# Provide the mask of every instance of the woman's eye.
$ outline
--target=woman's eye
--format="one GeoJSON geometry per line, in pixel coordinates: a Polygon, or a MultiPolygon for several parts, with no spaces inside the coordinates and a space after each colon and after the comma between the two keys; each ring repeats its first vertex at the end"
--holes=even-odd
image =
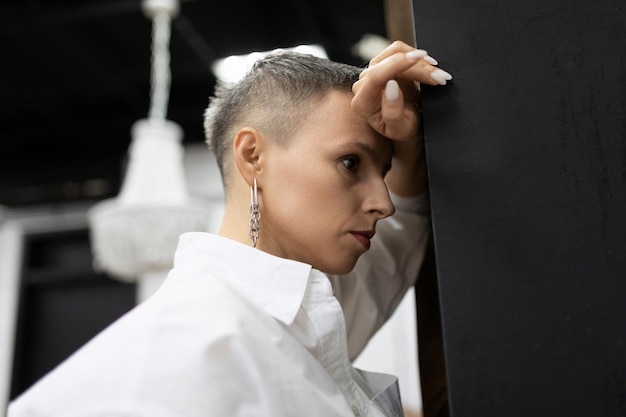
{"type": "Polygon", "coordinates": [[[352,156],[348,157],[344,157],[341,161],[348,170],[353,172],[356,171],[357,167],[358,167],[359,161],[358,157],[352,156]]]}

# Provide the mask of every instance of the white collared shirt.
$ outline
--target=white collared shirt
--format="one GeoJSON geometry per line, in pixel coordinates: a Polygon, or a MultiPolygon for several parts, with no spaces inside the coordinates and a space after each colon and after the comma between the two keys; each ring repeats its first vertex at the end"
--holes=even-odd
{"type": "Polygon", "coordinates": [[[371,399],[381,391],[378,376],[359,373],[351,366],[349,356],[356,356],[401,300],[404,293],[415,281],[422,259],[427,230],[427,218],[401,209],[412,200],[396,200],[397,212],[391,221],[381,222],[370,252],[362,257],[351,275],[330,278],[306,264],[276,257],[228,239],[208,233],[188,233],[181,236],[173,268],[161,288],[150,298],[116,321],[9,405],[8,417],[87,417],[272,416],[374,416],[393,415],[371,399]],[[343,310],[334,294],[340,294],[348,323],[347,331],[343,310]],[[347,334],[354,340],[348,347],[347,334]]]}

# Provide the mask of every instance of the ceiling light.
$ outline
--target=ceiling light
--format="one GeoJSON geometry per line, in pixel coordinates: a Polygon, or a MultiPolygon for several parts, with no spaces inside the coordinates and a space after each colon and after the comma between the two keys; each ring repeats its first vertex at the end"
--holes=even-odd
{"type": "Polygon", "coordinates": [[[252,52],[248,54],[240,55],[232,55],[215,61],[212,66],[213,73],[220,81],[228,83],[233,83],[241,79],[256,61],[270,54],[285,50],[297,52],[305,54],[309,54],[324,58],[329,58],[324,48],[319,45],[313,44],[311,45],[302,45],[286,48],[280,48],[269,51],[257,52],[252,52]]]}
{"type": "MultiPolygon", "coordinates": [[[[166,119],[170,81],[169,56],[170,20],[178,11],[178,2],[170,0],[144,0],[142,7],[144,13],[153,21],[151,87],[149,116],[134,123],[131,129],[131,141],[127,168],[119,196],[97,203],[89,212],[91,245],[97,268],[120,280],[130,282],[139,281],[140,287],[138,292],[142,293],[141,285],[156,274],[163,279],[164,271],[171,269],[179,234],[190,231],[206,231],[208,227],[208,217],[206,211],[187,194],[183,165],[182,128],[174,122],[166,119]]],[[[139,295],[140,301],[146,295],[139,295]]]]}
{"type": "Polygon", "coordinates": [[[355,56],[357,56],[366,61],[369,61],[376,56],[392,43],[386,38],[378,35],[372,34],[365,34],[357,43],[352,46],[351,51],[355,56]]]}

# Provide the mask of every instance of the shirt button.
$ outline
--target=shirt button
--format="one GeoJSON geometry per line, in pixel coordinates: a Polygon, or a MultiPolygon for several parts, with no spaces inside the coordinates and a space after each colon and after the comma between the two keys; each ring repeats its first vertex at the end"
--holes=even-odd
{"type": "Polygon", "coordinates": [[[359,417],[361,415],[357,406],[356,405],[352,405],[352,409],[354,416],[359,417]]]}

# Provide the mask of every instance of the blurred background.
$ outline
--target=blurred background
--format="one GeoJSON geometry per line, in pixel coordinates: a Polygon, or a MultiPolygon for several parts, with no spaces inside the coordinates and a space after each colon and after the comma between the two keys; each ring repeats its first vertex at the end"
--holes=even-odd
{"type": "MultiPolygon", "coordinates": [[[[129,144],[131,123],[146,116],[149,108],[151,23],[141,11],[139,0],[5,0],[0,6],[0,45],[3,63],[0,67],[0,205],[16,208],[99,199],[116,195],[120,185],[121,164],[129,144]]],[[[216,78],[211,68],[215,60],[229,56],[305,44],[320,44],[331,59],[359,65],[366,62],[355,46],[367,35],[386,36],[383,0],[308,0],[236,1],[182,0],[178,17],[172,20],[171,53],[172,86],[168,117],[183,127],[185,144],[203,142],[202,115],[216,78]]]]}
{"type": "MultiPolygon", "coordinates": [[[[127,168],[132,125],[138,120],[146,118],[150,107],[152,23],[142,10],[141,0],[5,0],[0,6],[0,241],[0,408],[112,321],[150,294],[159,280],[146,288],[136,281],[112,276],[95,261],[88,213],[95,205],[119,195],[127,168]]],[[[221,182],[216,166],[205,145],[202,124],[203,113],[218,77],[215,65],[231,55],[243,56],[252,52],[309,45],[334,60],[362,66],[389,41],[389,4],[381,0],[303,0],[241,1],[183,0],[172,22],[169,48],[171,79],[167,117],[182,129],[183,169],[188,193],[207,212],[207,231],[215,231],[221,215],[221,182]]],[[[414,295],[410,293],[390,323],[375,338],[357,362],[361,368],[399,374],[403,399],[409,412],[421,408],[417,367],[414,295]]]]}

